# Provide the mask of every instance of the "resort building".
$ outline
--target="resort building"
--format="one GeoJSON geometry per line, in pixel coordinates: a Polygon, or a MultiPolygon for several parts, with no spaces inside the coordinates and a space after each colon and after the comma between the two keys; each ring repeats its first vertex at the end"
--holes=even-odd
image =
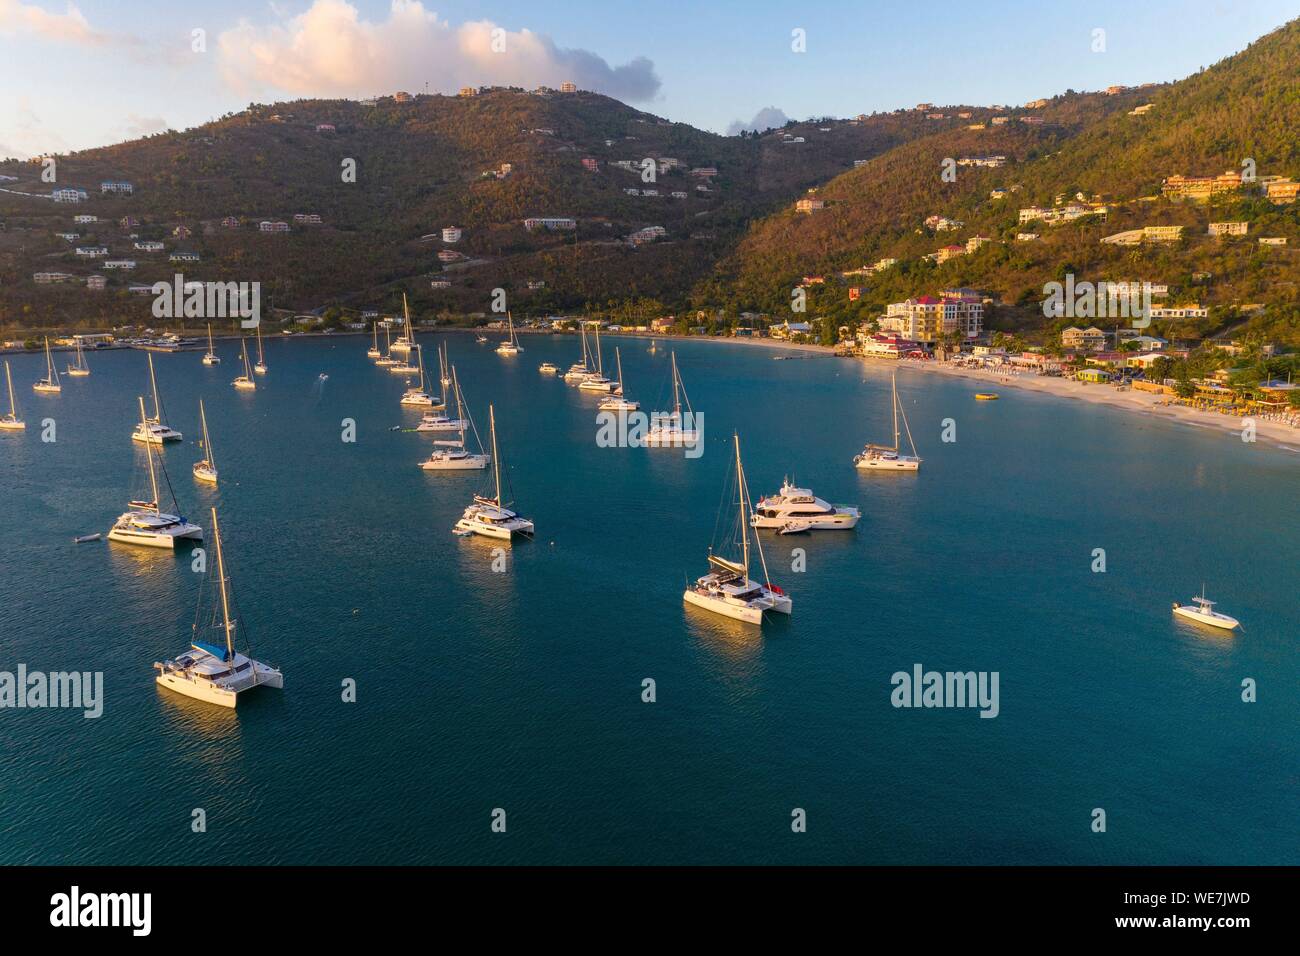
{"type": "Polygon", "coordinates": [[[959,333],[966,339],[973,339],[982,332],[983,303],[974,295],[953,296],[946,293],[938,297],[925,296],[887,305],[886,315],[878,321],[881,332],[891,332],[916,343],[935,344],[943,335],[959,333]]]}
{"type": "Polygon", "coordinates": [[[1297,193],[1300,188],[1300,183],[1287,178],[1278,178],[1265,183],[1267,198],[1275,204],[1289,204],[1296,201],[1297,193]]]}
{"type": "Polygon", "coordinates": [[[1190,199],[1197,201],[1204,201],[1214,196],[1238,190],[1242,185],[1241,175],[1239,171],[1229,170],[1218,176],[1212,177],[1188,177],[1180,175],[1171,176],[1165,179],[1162,185],[1162,194],[1169,198],[1190,199]]]}
{"type": "Polygon", "coordinates": [[[54,202],[61,203],[78,203],[89,199],[86,190],[74,188],[62,188],[51,191],[51,196],[54,202]]]}
{"type": "Polygon", "coordinates": [[[572,82],[566,81],[561,83],[560,92],[563,93],[577,93],[577,86],[572,82]]]}
{"type": "Polygon", "coordinates": [[[129,195],[133,193],[133,186],[130,182],[114,181],[105,181],[100,183],[101,194],[106,194],[129,195]]]}
{"type": "Polygon", "coordinates": [[[1208,317],[1208,308],[1195,303],[1181,305],[1159,306],[1153,307],[1150,311],[1150,318],[1157,319],[1191,319],[1208,317]]]}
{"type": "Polygon", "coordinates": [[[1182,237],[1183,225],[1171,225],[1169,226],[1147,226],[1140,229],[1129,230],[1101,238],[1101,242],[1106,244],[1121,245],[1138,245],[1144,242],[1178,242],[1182,237]]]}

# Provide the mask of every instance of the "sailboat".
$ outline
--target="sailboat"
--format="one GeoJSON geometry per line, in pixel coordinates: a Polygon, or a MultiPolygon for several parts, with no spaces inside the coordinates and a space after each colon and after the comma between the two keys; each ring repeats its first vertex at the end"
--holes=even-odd
{"type": "Polygon", "coordinates": [[[1172,605],[1173,613],[1185,619],[1209,626],[1227,630],[1234,630],[1239,627],[1239,621],[1230,616],[1214,610],[1215,602],[1205,597],[1205,587],[1203,583],[1201,595],[1192,597],[1193,605],[1183,605],[1177,602],[1172,605]]]}
{"type": "Polygon", "coordinates": [[[253,367],[256,374],[264,374],[268,371],[264,360],[262,340],[259,321],[256,331],[258,351],[258,359],[256,363],[253,367]]]}
{"type": "Polygon", "coordinates": [[[597,408],[602,411],[631,411],[639,409],[639,403],[625,398],[623,384],[624,379],[621,364],[620,350],[616,346],[616,362],[618,374],[618,381],[612,395],[601,400],[597,408]]]}
{"type": "Polygon", "coordinates": [[[677,447],[694,446],[700,439],[699,431],[694,428],[686,428],[682,413],[682,398],[686,399],[687,412],[694,420],[694,416],[679,373],[674,351],[671,356],[674,403],[674,411],[669,415],[657,415],[653,417],[645,438],[644,443],[647,447],[677,447]]]}
{"type": "Polygon", "coordinates": [[[232,381],[232,385],[238,390],[255,390],[257,386],[249,360],[246,344],[246,337],[241,337],[241,353],[243,369],[242,374],[232,381]]]}
{"type": "MultiPolygon", "coordinates": [[[[107,534],[108,540],[143,546],[175,549],[177,540],[202,541],[202,529],[189,521],[183,516],[161,512],[159,489],[154,461],[153,443],[146,443],[145,448],[152,497],[149,501],[132,500],[128,504],[128,510],[119,517],[107,534]]],[[[180,511],[159,451],[158,468],[162,470],[164,480],[172,497],[173,508],[180,511]]],[[[139,402],[142,429],[148,424],[142,395],[139,402]]]]}
{"type": "Polygon", "coordinates": [[[237,626],[236,613],[232,611],[231,587],[224,563],[224,555],[216,507],[211,512],[216,553],[215,580],[209,575],[213,593],[211,607],[205,616],[202,593],[197,607],[190,647],[172,660],[154,663],[158,685],[186,696],[228,708],[235,708],[239,694],[259,686],[283,689],[283,675],[280,670],[236,651],[234,646],[237,626]]]}
{"type": "Polygon", "coordinates": [[[217,485],[218,473],[215,463],[215,458],[209,436],[204,406],[200,399],[200,409],[203,438],[202,448],[205,454],[205,458],[195,463],[192,468],[195,479],[217,485]]]}
{"type": "Polygon", "coordinates": [[[25,422],[17,417],[11,370],[7,359],[5,365],[8,393],[10,404],[10,410],[8,414],[0,418],[0,429],[17,431],[25,429],[25,422]]]}
{"type": "Polygon", "coordinates": [[[404,292],[403,297],[404,323],[402,335],[395,341],[391,343],[389,352],[406,356],[415,345],[415,338],[413,328],[409,313],[406,294],[404,292]]]}
{"type": "Polygon", "coordinates": [[[376,359],[374,364],[378,367],[385,367],[390,368],[398,364],[398,360],[392,357],[391,326],[385,322],[386,346],[386,350],[382,358],[376,359]]]}
{"type": "Polygon", "coordinates": [[[463,394],[460,389],[454,365],[451,370],[451,388],[457,404],[457,419],[459,439],[434,440],[435,448],[428,459],[420,463],[423,470],[460,470],[483,469],[488,463],[489,458],[484,452],[477,431],[464,408],[463,394]],[[466,426],[467,422],[474,433],[479,449],[477,454],[467,452],[465,445],[466,426]]]}
{"type": "Polygon", "coordinates": [[[417,369],[419,377],[418,385],[407,388],[400,400],[400,405],[430,407],[437,404],[432,396],[425,391],[425,378],[421,347],[417,345],[415,349],[417,356],[417,369]]]}
{"type": "Polygon", "coordinates": [[[490,404],[491,459],[494,470],[495,494],[491,498],[475,495],[472,503],[465,511],[454,527],[454,532],[461,535],[476,534],[497,539],[510,540],[516,535],[532,537],[534,530],[534,523],[511,510],[502,500],[500,469],[500,459],[496,439],[494,409],[490,404]]]}
{"type": "Polygon", "coordinates": [[[61,383],[56,369],[53,363],[49,345],[48,337],[45,337],[44,343],[47,360],[47,374],[44,378],[34,383],[33,388],[36,392],[51,393],[61,393],[61,383]]]}
{"type": "Polygon", "coordinates": [[[590,376],[590,360],[585,331],[585,322],[580,322],[579,325],[582,354],[580,361],[573,363],[566,372],[564,376],[566,383],[583,382],[590,376]]]}
{"type": "Polygon", "coordinates": [[[650,346],[647,350],[649,354],[656,354],[658,351],[658,349],[656,341],[652,339],[650,346]]]}
{"type": "Polygon", "coordinates": [[[522,347],[518,344],[517,336],[514,330],[511,313],[508,310],[508,338],[499,345],[495,351],[499,354],[513,356],[523,351],[522,347]]]}
{"type": "Polygon", "coordinates": [[[615,383],[603,374],[603,364],[599,341],[599,323],[595,323],[595,344],[596,372],[587,376],[578,386],[581,390],[595,391],[608,393],[614,391],[615,383]]]}
{"type": "Polygon", "coordinates": [[[448,343],[445,339],[441,344],[438,350],[440,371],[440,384],[444,397],[451,384],[450,369],[448,351],[448,343]]]}
{"type": "Polygon", "coordinates": [[[66,366],[66,374],[71,377],[86,377],[91,374],[84,355],[81,339],[75,337],[76,357],[76,363],[66,366]]]}
{"type": "Polygon", "coordinates": [[[739,439],[738,434],[734,435],[737,494],[739,498],[737,520],[734,530],[740,547],[739,561],[714,554],[711,547],[708,556],[710,571],[685,589],[683,597],[687,603],[748,623],[761,624],[765,610],[788,614],[792,613],[792,599],[769,580],[760,540],[755,532],[754,541],[765,581],[761,584],[749,578],[750,550],[750,506],[748,489],[741,461],[739,439]]]}
{"type": "Polygon", "coordinates": [[[165,422],[161,406],[152,356],[152,352],[147,355],[153,404],[153,416],[143,419],[132,435],[133,441],[160,445],[166,442],[183,440],[182,434],[171,427],[165,422]]]}
{"type": "Polygon", "coordinates": [[[201,362],[206,366],[210,366],[220,364],[221,358],[215,354],[212,336],[211,324],[207,324],[208,342],[208,349],[201,362]]]}
{"type": "Polygon", "coordinates": [[[906,418],[897,394],[896,375],[891,377],[891,385],[894,427],[893,426],[894,441],[892,446],[868,444],[861,453],[853,459],[857,469],[898,472],[905,471],[917,471],[922,460],[917,454],[906,418]],[[911,455],[901,455],[899,423],[900,415],[912,451],[911,455]]]}
{"type": "Polygon", "coordinates": [[[382,354],[379,350],[377,340],[378,324],[377,320],[372,326],[373,340],[372,347],[368,349],[366,354],[369,359],[377,359],[381,358],[382,354]]]}

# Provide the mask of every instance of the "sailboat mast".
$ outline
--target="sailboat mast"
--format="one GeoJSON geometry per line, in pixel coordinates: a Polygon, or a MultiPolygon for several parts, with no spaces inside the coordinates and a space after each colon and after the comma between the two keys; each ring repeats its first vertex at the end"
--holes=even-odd
{"type": "Polygon", "coordinates": [[[206,417],[203,403],[200,399],[200,407],[203,436],[204,449],[206,457],[210,466],[215,470],[215,457],[213,453],[208,433],[208,428],[206,422],[206,417]]]}
{"type": "Polygon", "coordinates": [[[492,457],[494,470],[495,488],[496,492],[495,501],[498,507],[502,505],[500,481],[499,458],[495,429],[494,406],[489,405],[492,452],[492,457]]]}
{"type": "Polygon", "coordinates": [[[148,360],[150,374],[152,395],[154,404],[154,416],[153,420],[159,423],[162,422],[159,396],[157,386],[152,353],[149,353],[148,360]]]}
{"type": "Polygon", "coordinates": [[[451,379],[457,406],[457,420],[459,424],[461,447],[465,448],[465,421],[463,411],[463,402],[458,380],[458,377],[454,365],[451,369],[451,379]]]}
{"type": "Polygon", "coordinates": [[[597,373],[599,377],[603,377],[603,362],[599,339],[599,320],[595,324],[595,342],[597,366],[597,373]]]}
{"type": "Polygon", "coordinates": [[[674,415],[680,417],[681,407],[679,393],[680,378],[677,367],[674,350],[672,353],[672,368],[674,396],[674,415]]]}
{"type": "Polygon", "coordinates": [[[213,343],[211,326],[208,322],[207,327],[209,346],[209,353],[211,354],[213,351],[213,343]]]}
{"type": "Polygon", "coordinates": [[[894,450],[897,452],[900,446],[899,440],[898,417],[899,406],[896,387],[896,374],[891,378],[892,400],[894,430],[894,450]]]}
{"type": "Polygon", "coordinates": [[[260,329],[260,323],[259,323],[256,331],[257,337],[259,361],[258,364],[264,364],[262,340],[260,329]]]}
{"type": "Polygon", "coordinates": [[[419,373],[419,388],[422,393],[425,388],[425,379],[421,346],[415,346],[417,353],[417,361],[419,373]]]}
{"type": "Polygon", "coordinates": [[[618,383],[620,391],[622,391],[623,385],[623,375],[621,367],[621,356],[619,348],[616,345],[616,364],[618,376],[618,383]]]}
{"type": "Polygon", "coordinates": [[[216,508],[214,506],[211,510],[217,555],[219,583],[221,593],[223,612],[223,622],[226,638],[226,643],[229,661],[233,664],[234,659],[233,642],[233,623],[231,619],[226,582],[223,551],[217,516],[216,508]]]}
{"type": "MultiPolygon", "coordinates": [[[[145,445],[152,495],[152,502],[156,511],[159,507],[159,494],[153,462],[151,442],[146,440],[145,445]]],[[[147,437],[149,433],[144,404],[143,397],[138,397],[139,406],[142,419],[141,430],[147,437]]]]}
{"type": "Polygon", "coordinates": [[[13,388],[11,370],[8,362],[6,359],[5,364],[11,410],[10,414],[11,418],[16,418],[16,407],[13,388]]]}
{"type": "Polygon", "coordinates": [[[749,531],[745,519],[745,505],[746,495],[744,477],[740,454],[738,432],[733,434],[735,449],[737,473],[737,488],[739,500],[739,519],[742,538],[742,557],[746,579],[748,579],[749,559],[749,531]]]}

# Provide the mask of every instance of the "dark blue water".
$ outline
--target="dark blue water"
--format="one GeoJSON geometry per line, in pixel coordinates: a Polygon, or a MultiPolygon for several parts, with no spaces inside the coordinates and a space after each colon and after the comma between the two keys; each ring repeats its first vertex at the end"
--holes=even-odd
{"type": "MultiPolygon", "coordinates": [[[[421,472],[431,437],[388,430],[419,415],[398,408],[402,380],[371,367],[362,338],[267,341],[268,374],[252,396],[232,390],[238,351],[223,343],[224,365],[207,370],[194,352],[155,358],[167,412],[186,440],[164,452],[182,510],[210,530],[209,506],[219,504],[233,579],[256,656],[284,668],[286,689],[249,694],[233,714],[156,689],[150,664],[185,649],[201,581],[185,557],[71,538],[107,529],[141,481],[143,452],[128,439],[147,376],[142,352],[92,353],[93,375],[48,398],[29,390],[44,361],[12,358],[27,433],[0,437],[0,668],[103,671],[106,703],[100,720],[61,710],[0,710],[0,863],[738,862],[1296,864],[1300,516],[1297,456],[1221,435],[1006,388],[999,403],[973,402],[974,384],[902,369],[898,385],[925,462],[918,477],[860,477],[850,461],[865,441],[889,438],[888,367],[832,358],[774,362],[767,350],[715,343],[678,343],[684,379],[707,434],[706,454],[693,462],[670,450],[596,448],[593,397],[536,372],[543,359],[567,368],[579,350],[574,338],[530,337],[515,360],[453,334],[450,354],[484,435],[490,399],[518,509],[537,523],[537,540],[513,546],[505,573],[492,572],[492,542],[454,537],[449,529],[485,476],[421,472]],[[794,616],[754,629],[682,607],[683,582],[702,573],[728,468],[731,430],[739,429],[753,493],[773,493],[788,472],[831,501],[859,504],[865,516],[855,532],[765,539],[773,578],[795,596],[794,616]],[[890,676],[919,662],[928,669],[998,671],[1001,714],[892,708],[890,676]],[[1205,583],[1245,630],[1231,638],[1174,623],[1168,607],[1205,583]],[[191,479],[202,396],[223,481],[215,491],[191,479]],[[807,572],[790,572],[792,547],[807,550],[807,572]],[[808,832],[791,832],[792,808],[808,811],[808,832]],[[957,442],[939,442],[941,419],[956,420],[957,442]],[[1257,681],[1258,703],[1241,702],[1242,679],[1257,681]],[[357,420],[357,442],[340,441],[342,419],[357,420]],[[507,833],[490,832],[495,807],[507,810],[507,833]],[[1095,807],[1107,810],[1107,833],[1090,832],[1095,807]],[[57,421],[57,442],[41,442],[41,419],[57,421]],[[641,703],[641,681],[657,681],[657,703],[641,703]],[[357,680],[358,702],[341,702],[343,679],[357,680]],[[206,810],[207,833],[190,832],[193,809],[206,810]],[[1106,549],[1107,573],[1092,573],[1093,548],[1106,549]]],[[[668,353],[621,339],[629,394],[653,409],[669,406],[668,353]]]]}

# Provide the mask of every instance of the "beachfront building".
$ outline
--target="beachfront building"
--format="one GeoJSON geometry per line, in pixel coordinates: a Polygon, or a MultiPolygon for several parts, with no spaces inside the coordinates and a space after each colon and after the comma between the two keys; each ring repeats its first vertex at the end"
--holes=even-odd
{"type": "Polygon", "coordinates": [[[946,292],[938,296],[925,296],[887,305],[886,314],[877,321],[881,332],[892,333],[910,341],[932,346],[946,335],[959,334],[967,340],[976,338],[982,330],[984,305],[978,296],[965,292],[956,293],[946,292]]]}
{"type": "Polygon", "coordinates": [[[773,339],[790,340],[798,336],[810,334],[812,330],[810,322],[794,322],[786,321],[781,323],[772,325],[769,329],[769,334],[773,339]]]}
{"type": "Polygon", "coordinates": [[[1105,348],[1107,338],[1106,331],[1094,326],[1084,329],[1072,326],[1061,331],[1061,344],[1063,348],[1090,351],[1099,351],[1105,348]]]}

